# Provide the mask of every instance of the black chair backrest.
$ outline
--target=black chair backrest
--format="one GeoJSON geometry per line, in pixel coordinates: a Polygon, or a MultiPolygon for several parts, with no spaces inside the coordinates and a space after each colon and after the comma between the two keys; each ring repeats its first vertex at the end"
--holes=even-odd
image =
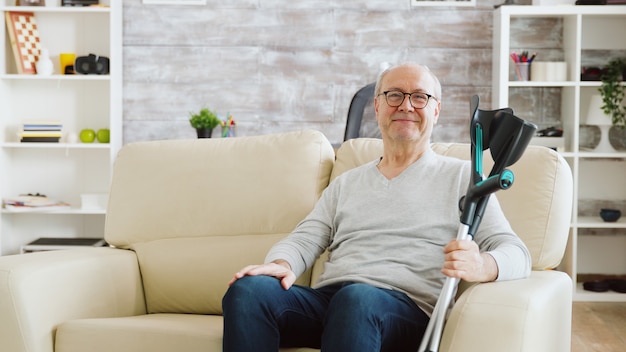
{"type": "Polygon", "coordinates": [[[373,111],[373,106],[375,83],[370,83],[357,91],[350,104],[347,119],[344,137],[344,141],[354,138],[361,137],[371,137],[380,138],[380,132],[377,125],[373,111]]]}

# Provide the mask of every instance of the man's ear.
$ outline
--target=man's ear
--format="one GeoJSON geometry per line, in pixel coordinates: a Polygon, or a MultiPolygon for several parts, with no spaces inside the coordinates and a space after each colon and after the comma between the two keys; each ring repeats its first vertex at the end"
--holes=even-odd
{"type": "Polygon", "coordinates": [[[441,108],[441,102],[437,101],[437,104],[435,108],[434,107],[434,112],[433,117],[434,115],[434,124],[435,126],[438,122],[438,120],[441,108]]]}
{"type": "Polygon", "coordinates": [[[375,117],[378,122],[378,117],[379,105],[380,101],[377,95],[375,98],[374,96],[374,101],[375,117]]]}

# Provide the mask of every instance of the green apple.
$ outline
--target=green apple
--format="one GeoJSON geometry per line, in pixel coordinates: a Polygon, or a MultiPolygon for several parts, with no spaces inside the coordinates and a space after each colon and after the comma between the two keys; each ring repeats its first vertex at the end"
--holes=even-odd
{"type": "Polygon", "coordinates": [[[81,142],[86,143],[93,143],[95,139],[96,135],[95,131],[91,129],[82,129],[79,136],[81,142]]]}
{"type": "Polygon", "coordinates": [[[109,143],[110,139],[110,130],[105,128],[106,129],[99,129],[96,134],[96,139],[97,137],[98,142],[103,143],[109,143]]]}

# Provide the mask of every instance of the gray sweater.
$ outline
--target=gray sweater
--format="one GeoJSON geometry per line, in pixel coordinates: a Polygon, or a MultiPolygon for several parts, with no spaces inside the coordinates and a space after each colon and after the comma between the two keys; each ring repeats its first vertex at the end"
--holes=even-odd
{"type": "MultiPolygon", "coordinates": [[[[456,238],[460,223],[459,199],[466,193],[470,177],[470,162],[439,155],[430,150],[395,178],[389,180],[377,170],[377,160],[345,172],[329,185],[312,211],[290,235],[272,247],[266,258],[266,262],[281,259],[287,260],[298,277],[325,251],[329,249],[329,258],[315,288],[339,282],[353,281],[405,292],[426,314],[431,314],[446,277],[440,271],[444,261],[443,248],[450,240],[456,238]]],[[[482,251],[490,253],[495,259],[499,269],[498,281],[528,277],[532,260],[526,247],[513,231],[503,214],[496,197],[492,194],[480,226],[474,239],[482,251]]]]}

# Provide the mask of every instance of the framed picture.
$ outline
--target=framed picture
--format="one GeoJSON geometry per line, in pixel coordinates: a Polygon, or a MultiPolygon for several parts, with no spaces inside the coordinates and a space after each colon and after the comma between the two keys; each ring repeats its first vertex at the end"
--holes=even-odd
{"type": "Polygon", "coordinates": [[[411,6],[467,6],[467,7],[476,5],[476,0],[411,0],[411,6]]]}
{"type": "Polygon", "coordinates": [[[16,0],[16,6],[45,6],[45,0],[16,0]]]}

